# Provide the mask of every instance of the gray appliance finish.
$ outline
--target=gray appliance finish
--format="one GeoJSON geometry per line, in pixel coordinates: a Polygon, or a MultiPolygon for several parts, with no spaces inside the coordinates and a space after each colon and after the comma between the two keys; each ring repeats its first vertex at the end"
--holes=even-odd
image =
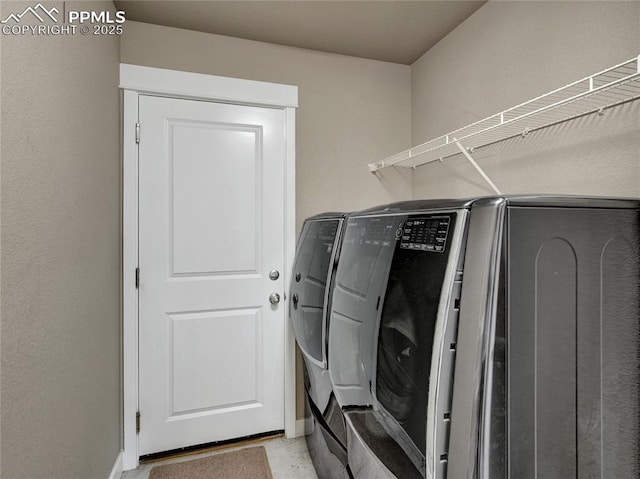
{"type": "Polygon", "coordinates": [[[349,478],[346,441],[346,428],[343,414],[332,393],[332,388],[327,368],[326,344],[327,340],[329,293],[339,249],[341,229],[344,215],[340,213],[324,213],[308,219],[304,222],[297,248],[290,291],[290,316],[298,344],[302,353],[305,391],[305,433],[309,451],[319,478],[336,479],[349,478]]]}
{"type": "Polygon", "coordinates": [[[469,478],[516,479],[640,478],[640,200],[539,196],[522,196],[451,200],[435,200],[398,203],[348,215],[343,226],[343,240],[331,296],[327,361],[335,397],[346,418],[348,463],[354,477],[464,479],[469,478]]]}

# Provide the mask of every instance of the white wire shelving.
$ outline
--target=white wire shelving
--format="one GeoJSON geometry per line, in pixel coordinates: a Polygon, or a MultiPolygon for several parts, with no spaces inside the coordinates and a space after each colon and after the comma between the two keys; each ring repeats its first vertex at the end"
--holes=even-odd
{"type": "MultiPolygon", "coordinates": [[[[469,159],[469,151],[520,135],[524,136],[533,131],[596,112],[602,113],[608,108],[640,98],[640,56],[632,59],[548,93],[492,116],[379,161],[368,165],[372,173],[388,167],[405,167],[414,168],[462,153],[469,159]]],[[[476,169],[484,176],[483,172],[475,165],[476,169]]]]}

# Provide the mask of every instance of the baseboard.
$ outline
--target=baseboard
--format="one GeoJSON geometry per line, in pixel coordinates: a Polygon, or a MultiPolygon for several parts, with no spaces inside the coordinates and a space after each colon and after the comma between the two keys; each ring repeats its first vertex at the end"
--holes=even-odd
{"type": "Polygon", "coordinates": [[[295,437],[305,436],[306,425],[306,421],[303,417],[303,419],[297,419],[295,425],[295,437]]]}
{"type": "Polygon", "coordinates": [[[123,471],[123,452],[121,451],[118,455],[116,459],[110,474],[107,479],[120,479],[122,475],[123,471]]]}
{"type": "Polygon", "coordinates": [[[313,430],[313,420],[311,417],[296,420],[295,427],[295,437],[305,436],[303,435],[310,434],[313,430]]]}

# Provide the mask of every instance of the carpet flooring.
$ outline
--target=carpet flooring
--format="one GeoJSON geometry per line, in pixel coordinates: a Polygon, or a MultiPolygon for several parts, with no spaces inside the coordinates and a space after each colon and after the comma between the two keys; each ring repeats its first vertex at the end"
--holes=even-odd
{"type": "Polygon", "coordinates": [[[252,447],[178,463],[155,466],[150,472],[148,479],[272,479],[272,476],[265,449],[262,445],[258,447],[252,447]]]}

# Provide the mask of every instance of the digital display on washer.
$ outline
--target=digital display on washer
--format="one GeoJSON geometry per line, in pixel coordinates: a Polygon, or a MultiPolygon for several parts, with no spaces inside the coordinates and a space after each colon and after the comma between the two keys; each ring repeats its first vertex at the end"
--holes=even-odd
{"type": "Polygon", "coordinates": [[[423,251],[442,252],[444,251],[449,228],[450,219],[447,215],[440,217],[423,217],[409,218],[404,225],[400,244],[400,248],[414,250],[423,251]]]}

